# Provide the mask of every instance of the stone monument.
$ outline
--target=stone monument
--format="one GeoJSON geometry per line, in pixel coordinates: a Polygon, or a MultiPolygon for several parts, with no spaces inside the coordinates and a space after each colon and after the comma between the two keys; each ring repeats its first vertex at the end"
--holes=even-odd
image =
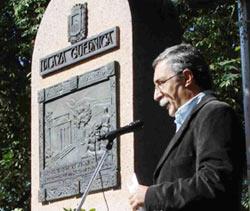
{"type": "Polygon", "coordinates": [[[32,62],[32,134],[31,138],[32,150],[32,199],[31,203],[32,211],[53,211],[77,207],[98,162],[105,149],[107,141],[99,141],[100,137],[108,132],[125,125],[137,119],[144,120],[144,130],[131,134],[124,135],[116,139],[112,149],[105,161],[100,173],[91,187],[91,191],[83,205],[85,209],[95,208],[99,211],[105,210],[108,205],[110,211],[124,211],[131,210],[128,200],[129,193],[127,186],[132,174],[136,172],[139,182],[146,185],[151,184],[152,172],[159,158],[171,135],[173,128],[168,119],[158,110],[152,100],[153,90],[152,78],[153,74],[151,63],[154,57],[166,47],[180,42],[181,31],[171,3],[167,1],[141,0],[84,0],[51,0],[46,10],[38,31],[35,43],[32,62]],[[106,203],[103,197],[105,193],[106,203]]]}

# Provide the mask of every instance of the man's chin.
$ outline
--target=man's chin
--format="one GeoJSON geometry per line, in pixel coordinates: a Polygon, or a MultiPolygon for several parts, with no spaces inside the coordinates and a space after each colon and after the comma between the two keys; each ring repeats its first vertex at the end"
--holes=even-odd
{"type": "Polygon", "coordinates": [[[170,117],[175,117],[175,113],[170,107],[166,107],[167,110],[170,117]]]}
{"type": "Polygon", "coordinates": [[[169,116],[171,117],[175,117],[175,114],[168,112],[169,116]]]}

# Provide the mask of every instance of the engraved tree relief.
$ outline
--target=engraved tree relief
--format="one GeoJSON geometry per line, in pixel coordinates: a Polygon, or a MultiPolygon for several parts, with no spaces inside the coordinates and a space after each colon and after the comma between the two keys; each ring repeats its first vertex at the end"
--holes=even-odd
{"type": "Polygon", "coordinates": [[[99,140],[100,136],[101,136],[107,133],[110,129],[110,116],[108,112],[108,108],[104,106],[103,110],[103,114],[99,115],[101,116],[101,118],[96,120],[89,131],[87,136],[88,142],[87,150],[88,154],[95,154],[95,153],[99,154],[105,149],[106,143],[103,141],[101,141],[99,140]]]}
{"type": "Polygon", "coordinates": [[[90,104],[87,99],[81,100],[77,102],[76,100],[72,99],[70,101],[66,103],[69,108],[73,118],[73,123],[77,128],[81,128],[85,126],[90,121],[92,113],[90,106],[90,104]]]}

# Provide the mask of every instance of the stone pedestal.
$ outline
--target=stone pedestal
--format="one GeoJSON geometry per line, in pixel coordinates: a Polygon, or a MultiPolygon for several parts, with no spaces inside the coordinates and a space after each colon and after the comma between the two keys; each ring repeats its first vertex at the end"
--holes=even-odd
{"type": "Polygon", "coordinates": [[[32,150],[32,211],[53,211],[65,208],[76,208],[85,189],[89,178],[104,148],[105,142],[98,142],[98,137],[106,132],[125,125],[137,119],[144,120],[144,130],[124,135],[115,141],[113,152],[108,158],[102,171],[103,181],[99,177],[82,207],[86,209],[95,208],[99,211],[105,210],[106,206],[102,191],[104,191],[110,211],[122,211],[131,210],[128,200],[129,193],[127,187],[132,174],[136,171],[140,183],[150,185],[153,170],[162,152],[169,141],[173,128],[166,114],[158,110],[157,106],[153,101],[153,70],[151,66],[152,60],[166,47],[180,42],[181,35],[179,26],[170,4],[164,1],[93,0],[79,1],[52,0],[49,4],[43,18],[36,38],[32,62],[32,134],[31,138],[32,150]]]}

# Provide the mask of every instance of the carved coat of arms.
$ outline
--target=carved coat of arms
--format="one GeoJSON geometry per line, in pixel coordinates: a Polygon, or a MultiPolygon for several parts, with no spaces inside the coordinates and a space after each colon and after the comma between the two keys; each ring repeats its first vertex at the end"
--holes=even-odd
{"type": "Polygon", "coordinates": [[[85,4],[78,4],[74,6],[71,10],[71,15],[69,15],[68,20],[68,41],[72,43],[70,44],[73,44],[77,42],[86,38],[87,36],[87,3],[83,3],[85,4]]]}

